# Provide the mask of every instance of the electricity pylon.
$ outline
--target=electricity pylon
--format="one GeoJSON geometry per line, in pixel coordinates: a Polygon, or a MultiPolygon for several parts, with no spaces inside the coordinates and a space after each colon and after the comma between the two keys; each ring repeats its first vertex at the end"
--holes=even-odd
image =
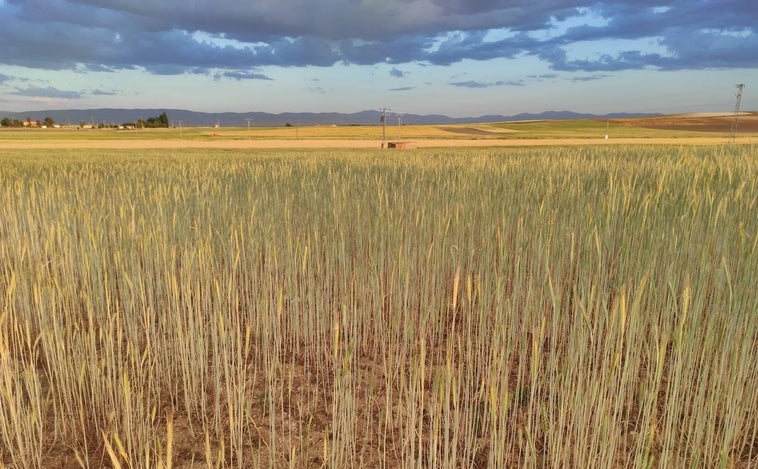
{"type": "Polygon", "coordinates": [[[380,121],[382,125],[382,148],[386,147],[385,146],[386,138],[386,122],[389,115],[390,108],[382,108],[381,107],[380,112],[381,110],[380,121]]]}
{"type": "Polygon", "coordinates": [[[736,102],[732,121],[730,131],[730,139],[733,144],[737,135],[739,118],[740,112],[740,108],[742,93],[745,86],[744,84],[737,84],[736,87],[737,90],[735,95],[736,97],[736,102]]]}

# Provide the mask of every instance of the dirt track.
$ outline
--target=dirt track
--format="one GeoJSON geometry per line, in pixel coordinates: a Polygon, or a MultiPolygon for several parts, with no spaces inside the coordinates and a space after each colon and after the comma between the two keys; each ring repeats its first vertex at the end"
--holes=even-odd
{"type": "MultiPolygon", "coordinates": [[[[214,149],[319,148],[380,148],[381,142],[374,140],[227,140],[206,141],[167,139],[165,140],[12,140],[0,141],[0,149],[156,149],[205,148],[214,149]]],[[[647,144],[670,145],[709,145],[730,143],[727,137],[706,137],[704,138],[636,138],[598,139],[446,139],[411,140],[412,147],[421,148],[446,147],[509,147],[534,146],[595,145],[643,145],[647,144]]],[[[758,144],[758,136],[739,137],[737,142],[741,144],[758,144]]]]}

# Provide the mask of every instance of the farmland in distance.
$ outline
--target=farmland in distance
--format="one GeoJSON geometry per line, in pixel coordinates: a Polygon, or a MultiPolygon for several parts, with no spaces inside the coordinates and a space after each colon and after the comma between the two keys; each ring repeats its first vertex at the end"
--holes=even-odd
{"type": "MultiPolygon", "coordinates": [[[[722,114],[700,116],[682,115],[621,119],[587,119],[520,121],[446,125],[388,125],[383,129],[381,125],[366,125],[350,126],[322,125],[279,127],[235,127],[221,128],[199,127],[175,127],[167,129],[142,129],[134,130],[61,128],[57,129],[0,129],[0,144],[7,149],[35,148],[39,149],[106,148],[110,149],[233,148],[244,149],[269,148],[380,148],[382,140],[407,142],[413,147],[557,146],[576,145],[683,144],[708,145],[732,143],[731,128],[733,116],[722,114]]],[[[735,142],[743,144],[758,144],[758,113],[743,113],[739,120],[739,131],[735,135],[735,142]]]]}

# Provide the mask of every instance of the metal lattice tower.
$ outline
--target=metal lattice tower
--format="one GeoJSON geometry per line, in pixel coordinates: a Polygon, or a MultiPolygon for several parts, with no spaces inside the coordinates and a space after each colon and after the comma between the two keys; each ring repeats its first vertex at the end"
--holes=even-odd
{"type": "Polygon", "coordinates": [[[736,87],[737,90],[735,94],[736,102],[732,122],[730,132],[730,139],[733,144],[737,135],[740,110],[740,108],[742,93],[745,86],[744,84],[737,84],[736,87]]]}
{"type": "Polygon", "coordinates": [[[386,122],[389,115],[390,108],[382,108],[381,107],[380,112],[381,110],[380,121],[382,125],[382,148],[386,147],[385,146],[386,138],[386,122]]]}

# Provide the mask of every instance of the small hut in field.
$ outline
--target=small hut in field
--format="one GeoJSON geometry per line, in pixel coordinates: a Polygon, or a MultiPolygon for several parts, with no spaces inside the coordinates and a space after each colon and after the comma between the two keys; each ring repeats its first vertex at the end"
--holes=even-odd
{"type": "Polygon", "coordinates": [[[388,148],[391,149],[406,149],[415,148],[415,145],[411,142],[388,142],[388,148]]]}

